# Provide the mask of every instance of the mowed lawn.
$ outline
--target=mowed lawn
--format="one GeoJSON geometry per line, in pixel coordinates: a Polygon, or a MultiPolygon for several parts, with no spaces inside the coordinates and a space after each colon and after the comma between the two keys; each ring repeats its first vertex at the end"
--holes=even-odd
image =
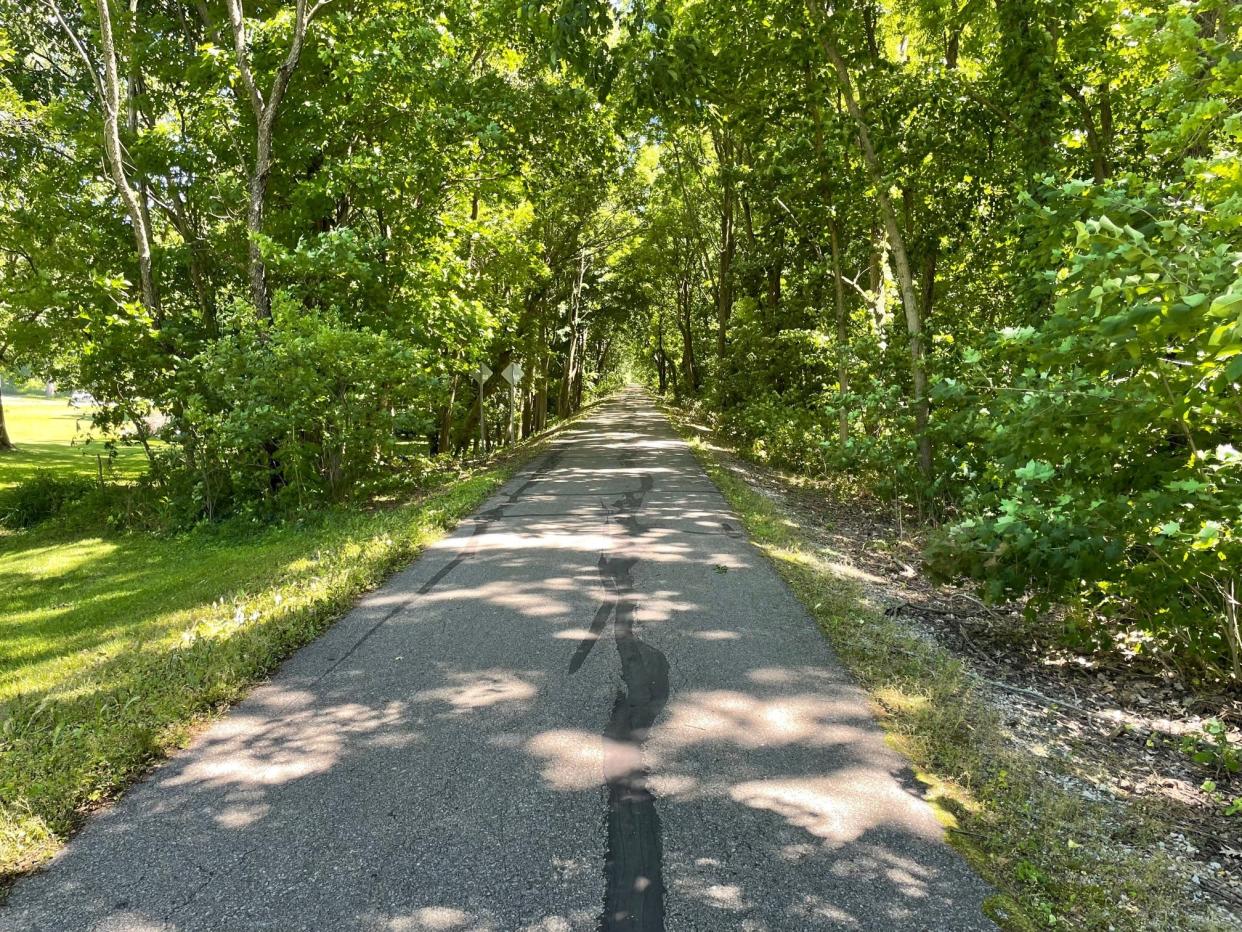
{"type": "MultiPolygon", "coordinates": [[[[185,740],[195,722],[230,703],[297,646],[310,640],[366,590],[407,561],[485,498],[521,459],[469,476],[447,476],[417,500],[381,510],[337,510],[284,526],[223,525],[172,536],[75,531],[55,523],[0,536],[0,885],[51,856],[85,814],[122,787],[154,759],[185,740]]],[[[52,405],[30,405],[24,412],[51,411],[54,426],[16,426],[14,440],[25,447],[16,465],[0,455],[0,481],[28,468],[79,468],[64,440],[45,439],[56,430],[70,437],[71,420],[52,405]],[[41,445],[22,440],[43,430],[41,445]]]]}
{"type": "Polygon", "coordinates": [[[115,461],[109,463],[109,452],[96,434],[93,440],[88,410],[72,408],[64,397],[14,396],[6,392],[3,401],[6,424],[10,439],[17,448],[16,452],[0,455],[0,491],[11,487],[43,470],[62,475],[96,476],[102,459],[106,478],[132,478],[140,474],[147,464],[142,447],[117,445],[115,461]]]}

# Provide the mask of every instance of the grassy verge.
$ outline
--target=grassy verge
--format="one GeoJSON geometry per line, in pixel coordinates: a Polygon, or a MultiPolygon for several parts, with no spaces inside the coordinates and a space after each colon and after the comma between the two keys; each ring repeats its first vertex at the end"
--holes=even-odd
{"type": "Polygon", "coordinates": [[[840,659],[874,699],[891,742],[912,761],[954,844],[998,892],[985,904],[990,916],[1004,928],[1020,930],[1052,928],[1147,929],[1225,928],[1186,916],[1183,879],[1175,878],[1168,862],[1150,854],[1169,830],[1156,816],[1095,801],[1074,789],[1072,778],[1054,759],[1018,753],[1005,739],[997,712],[975,691],[968,671],[953,655],[874,605],[857,583],[841,573],[831,553],[779,506],[729,469],[719,451],[682,424],[683,433],[748,530],[752,541],[769,557],[824,630],[840,659]]]}
{"type": "Polygon", "coordinates": [[[467,476],[448,477],[418,500],[385,511],[334,511],[300,523],[262,528],[223,525],[162,539],[141,535],[84,538],[54,524],[0,539],[0,886],[50,857],[90,809],[117,792],[155,759],[185,742],[200,721],[240,698],[247,688],[296,648],[315,638],[362,593],[402,566],[493,492],[536,448],[525,444],[503,463],[467,476]]]}

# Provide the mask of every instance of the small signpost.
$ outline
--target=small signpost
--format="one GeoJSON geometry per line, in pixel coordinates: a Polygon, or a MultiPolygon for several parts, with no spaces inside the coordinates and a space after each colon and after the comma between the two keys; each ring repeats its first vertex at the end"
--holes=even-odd
{"type": "Polygon", "coordinates": [[[515,404],[516,386],[523,376],[523,370],[517,362],[511,362],[501,373],[510,386],[509,393],[509,406],[508,439],[509,443],[513,443],[515,438],[515,404]]]}
{"type": "Polygon", "coordinates": [[[485,384],[492,374],[492,370],[485,363],[481,363],[475,373],[475,378],[479,386],[479,409],[480,453],[486,453],[487,448],[486,427],[484,412],[484,388],[485,384]]]}

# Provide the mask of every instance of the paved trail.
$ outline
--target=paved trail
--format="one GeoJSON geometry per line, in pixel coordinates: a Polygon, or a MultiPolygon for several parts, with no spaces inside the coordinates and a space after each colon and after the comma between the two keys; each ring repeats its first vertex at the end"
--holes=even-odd
{"type": "Polygon", "coordinates": [[[837,929],[987,930],[978,905],[988,891],[948,846],[904,765],[885,745],[864,698],[840,670],[811,619],[752,545],[688,449],[641,395],[629,392],[597,409],[459,528],[306,649],[197,741],[86,828],[49,869],[20,884],[0,913],[0,930],[312,930],[681,932],[837,929]]]}

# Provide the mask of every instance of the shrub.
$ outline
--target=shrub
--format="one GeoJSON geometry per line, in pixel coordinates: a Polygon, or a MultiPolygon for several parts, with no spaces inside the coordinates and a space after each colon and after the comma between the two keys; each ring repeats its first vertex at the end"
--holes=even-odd
{"type": "Polygon", "coordinates": [[[0,495],[0,525],[15,529],[27,528],[57,515],[69,504],[80,501],[96,489],[96,484],[87,478],[75,476],[60,476],[48,471],[41,471],[0,495]]]}
{"type": "Polygon", "coordinates": [[[249,328],[220,338],[193,360],[179,412],[173,414],[171,437],[179,450],[164,471],[163,486],[173,505],[184,501],[207,518],[242,509],[277,511],[342,500],[382,475],[402,457],[401,428],[408,428],[429,385],[428,368],[416,347],[386,334],[344,326],[327,313],[314,313],[284,297],[276,302],[276,321],[270,328],[249,328]]]}
{"type": "Polygon", "coordinates": [[[1006,329],[1000,343],[1012,374],[1005,397],[993,399],[984,431],[982,473],[966,502],[967,512],[931,552],[938,565],[980,579],[995,598],[1026,596],[1080,605],[1110,634],[1136,650],[1155,649],[1242,680],[1242,638],[1237,605],[1242,592],[1242,455],[1235,447],[1242,425],[1237,389],[1242,376],[1242,254],[1214,230],[1193,227],[1185,207],[1155,190],[1124,183],[1096,186],[1076,181],[1046,194],[1042,205],[1031,204],[1032,226],[1045,230],[1048,264],[1056,264],[1051,312],[1035,325],[1006,329]]]}

